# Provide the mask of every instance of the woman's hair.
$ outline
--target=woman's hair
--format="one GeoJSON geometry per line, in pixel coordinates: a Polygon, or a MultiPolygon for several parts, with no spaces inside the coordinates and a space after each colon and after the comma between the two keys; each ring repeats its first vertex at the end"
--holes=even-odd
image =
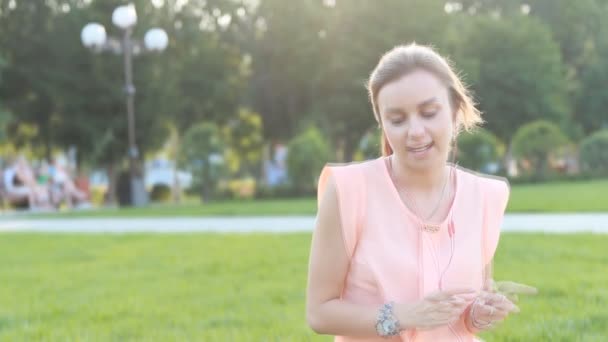
{"type": "MultiPolygon", "coordinates": [[[[367,87],[376,120],[382,126],[377,100],[378,93],[386,84],[395,81],[416,70],[424,70],[434,75],[447,87],[450,103],[454,112],[456,123],[456,135],[463,129],[469,131],[483,122],[480,111],[475,108],[475,104],[468,90],[450,65],[449,61],[440,55],[430,47],[412,43],[407,45],[397,46],[384,54],[371,74],[367,87]]],[[[384,156],[392,154],[392,150],[382,130],[381,135],[381,151],[384,156]]]]}

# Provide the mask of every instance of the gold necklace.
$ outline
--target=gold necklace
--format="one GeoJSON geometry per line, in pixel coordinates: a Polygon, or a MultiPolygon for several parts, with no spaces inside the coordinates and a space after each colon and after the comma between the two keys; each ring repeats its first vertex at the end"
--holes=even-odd
{"type": "MultiPolygon", "coordinates": [[[[451,179],[452,170],[450,170],[450,173],[445,181],[443,185],[441,194],[437,203],[437,204],[430,214],[427,219],[420,219],[421,217],[420,212],[417,206],[413,197],[409,195],[405,189],[402,190],[406,196],[405,197],[410,199],[413,207],[412,210],[420,222],[421,220],[422,228],[423,230],[430,233],[437,233],[440,229],[440,225],[434,224],[428,222],[434,215],[437,211],[442,201],[449,179],[451,179]]],[[[392,169],[392,156],[389,156],[389,168],[391,177],[396,185],[397,182],[392,169]]]]}

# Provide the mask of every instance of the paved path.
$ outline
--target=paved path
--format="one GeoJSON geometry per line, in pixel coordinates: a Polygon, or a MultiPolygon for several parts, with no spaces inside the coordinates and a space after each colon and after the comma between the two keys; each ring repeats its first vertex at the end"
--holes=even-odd
{"type": "MultiPolygon", "coordinates": [[[[311,232],[316,219],[312,216],[251,217],[220,217],[128,218],[109,218],[29,219],[16,217],[0,218],[0,231],[61,232],[87,232],[92,233],[107,232],[116,233],[139,232],[221,232],[225,233],[238,232],[311,232]]],[[[591,232],[608,234],[608,213],[574,213],[572,214],[506,214],[502,228],[504,232],[536,232],[559,233],[591,232]]]]}

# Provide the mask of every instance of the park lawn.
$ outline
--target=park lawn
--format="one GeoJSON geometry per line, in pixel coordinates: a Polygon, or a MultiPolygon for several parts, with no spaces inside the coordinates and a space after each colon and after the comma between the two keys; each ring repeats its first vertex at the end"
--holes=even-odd
{"type": "MultiPolygon", "coordinates": [[[[31,218],[109,217],[167,217],[176,216],[180,217],[211,216],[255,216],[312,215],[316,214],[317,204],[315,198],[296,199],[221,201],[204,204],[190,201],[184,204],[155,204],[142,208],[103,209],[82,211],[69,211],[57,213],[31,214],[26,217],[31,218]]],[[[507,212],[608,212],[608,202],[606,195],[608,191],[608,180],[585,181],[522,185],[513,185],[507,212]]]]}
{"type": "MultiPolygon", "coordinates": [[[[310,234],[130,234],[118,235],[1,233],[0,238],[0,341],[123,341],[130,340],[165,341],[331,341],[328,336],[317,336],[308,329],[305,320],[305,290],[310,234]]],[[[604,308],[608,298],[605,246],[608,242],[608,236],[585,234],[569,235],[503,234],[496,259],[495,279],[514,280],[539,287],[539,295],[520,299],[521,313],[512,317],[495,331],[481,335],[488,341],[605,341],[608,337],[608,311],[604,308]]]]}
{"type": "Polygon", "coordinates": [[[507,211],[514,212],[608,212],[608,179],[599,180],[567,182],[544,183],[538,184],[514,185],[511,188],[511,195],[507,211]]]}
{"type": "Polygon", "coordinates": [[[145,207],[137,208],[132,207],[122,208],[63,211],[58,213],[34,213],[21,216],[34,219],[63,218],[93,218],[116,217],[128,218],[155,217],[191,217],[214,216],[283,216],[314,215],[316,211],[316,201],[312,198],[295,198],[291,199],[238,200],[213,201],[203,204],[190,201],[183,204],[159,204],[155,203],[145,207]]]}

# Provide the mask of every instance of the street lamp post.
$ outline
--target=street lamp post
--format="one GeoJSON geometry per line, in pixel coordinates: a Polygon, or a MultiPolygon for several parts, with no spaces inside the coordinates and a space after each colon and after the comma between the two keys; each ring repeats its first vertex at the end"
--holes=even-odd
{"type": "Polygon", "coordinates": [[[136,144],[134,102],[135,90],[132,74],[132,57],[148,51],[153,52],[161,52],[167,47],[168,39],[166,32],[159,28],[152,28],[146,32],[143,44],[131,37],[133,28],[137,21],[137,15],[133,4],[123,6],[117,7],[112,13],[112,22],[123,31],[122,39],[107,37],[105,29],[100,23],[90,23],[84,26],[81,33],[81,38],[84,45],[96,52],[111,51],[117,54],[122,54],[124,58],[125,88],[128,130],[128,155],[129,161],[131,205],[136,206],[144,206],[147,202],[147,194],[141,168],[136,167],[139,155],[139,151],[136,144]]]}

